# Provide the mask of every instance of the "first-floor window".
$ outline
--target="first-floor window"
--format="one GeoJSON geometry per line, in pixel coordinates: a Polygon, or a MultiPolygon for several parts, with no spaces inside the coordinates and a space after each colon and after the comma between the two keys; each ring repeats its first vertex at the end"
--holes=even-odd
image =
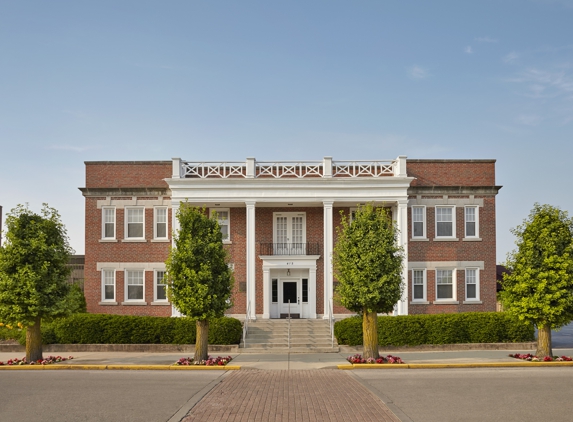
{"type": "Polygon", "coordinates": [[[127,288],[127,300],[140,301],[144,300],[144,270],[126,270],[127,288]]]}
{"type": "Polygon", "coordinates": [[[465,272],[466,296],[466,300],[479,300],[479,273],[478,269],[466,269],[465,272]]]}
{"type": "Polygon", "coordinates": [[[453,270],[436,270],[436,299],[439,300],[455,299],[454,292],[454,283],[453,270]]]}
{"type": "Polygon", "coordinates": [[[304,278],[303,280],[302,278],[302,302],[304,303],[308,303],[308,279],[304,278]]]}
{"type": "Polygon", "coordinates": [[[103,270],[102,273],[103,286],[102,297],[102,301],[115,301],[115,270],[103,270]]]}
{"type": "Polygon", "coordinates": [[[166,286],[164,278],[165,276],[165,271],[160,270],[156,270],[158,271],[155,271],[155,300],[158,301],[166,301],[167,299],[166,290],[166,286]]]}
{"type": "Polygon", "coordinates": [[[413,301],[425,301],[426,299],[425,271],[425,270],[421,269],[412,271],[413,289],[413,301]]]}
{"type": "Polygon", "coordinates": [[[276,279],[272,279],[272,303],[278,303],[278,280],[276,279]]]}

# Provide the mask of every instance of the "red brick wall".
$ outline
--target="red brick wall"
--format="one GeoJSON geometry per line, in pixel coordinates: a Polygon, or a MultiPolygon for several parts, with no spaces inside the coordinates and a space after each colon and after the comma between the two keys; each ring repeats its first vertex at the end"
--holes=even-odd
{"type": "Polygon", "coordinates": [[[495,160],[409,160],[407,162],[407,172],[408,176],[417,178],[411,182],[411,186],[491,186],[495,185],[495,160]]]}
{"type": "Polygon", "coordinates": [[[150,188],[155,187],[168,188],[167,184],[163,179],[172,177],[172,163],[169,161],[155,161],[153,162],[86,162],[86,188],[128,188],[143,187],[150,188]]]}

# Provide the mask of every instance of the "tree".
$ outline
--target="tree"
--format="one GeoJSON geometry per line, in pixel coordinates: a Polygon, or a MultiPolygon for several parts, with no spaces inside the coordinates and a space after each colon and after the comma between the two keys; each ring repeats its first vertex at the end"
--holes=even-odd
{"type": "Polygon", "coordinates": [[[337,228],[338,240],[334,248],[333,261],[336,277],[339,282],[336,292],[337,300],[346,308],[362,315],[363,321],[364,358],[378,358],[377,313],[391,313],[402,294],[402,271],[403,251],[397,242],[397,230],[385,208],[375,208],[369,204],[357,209],[353,222],[343,215],[341,226],[337,228]]]}
{"type": "Polygon", "coordinates": [[[535,204],[527,219],[511,232],[517,237],[516,244],[518,248],[508,255],[506,266],[510,271],[504,275],[500,297],[506,311],[516,316],[521,320],[535,325],[538,329],[538,341],[536,353],[538,357],[552,356],[551,329],[557,329],[573,320],[573,220],[568,217],[567,213],[549,205],[535,204]]]}
{"type": "Polygon", "coordinates": [[[41,214],[34,213],[25,206],[19,205],[8,214],[6,220],[7,233],[4,244],[0,249],[0,321],[15,325],[21,322],[26,328],[26,361],[35,361],[42,358],[41,321],[69,315],[77,305],[77,301],[70,300],[70,287],[67,281],[71,269],[67,266],[70,254],[74,252],[69,245],[66,230],[57,211],[44,203],[41,214]]]}
{"type": "Polygon", "coordinates": [[[222,317],[231,304],[230,300],[233,282],[232,272],[227,263],[227,252],[223,247],[221,230],[215,215],[210,219],[203,209],[182,204],[176,215],[180,225],[179,231],[174,234],[174,245],[171,249],[166,265],[168,282],[167,288],[170,301],[184,315],[195,319],[197,333],[194,360],[201,361],[208,358],[208,340],[209,320],[213,318],[222,317]]]}

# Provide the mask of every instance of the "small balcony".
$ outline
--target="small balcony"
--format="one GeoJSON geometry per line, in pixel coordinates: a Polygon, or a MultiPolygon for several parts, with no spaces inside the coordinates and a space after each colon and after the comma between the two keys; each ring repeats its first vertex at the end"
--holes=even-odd
{"type": "Polygon", "coordinates": [[[259,243],[259,255],[270,256],[290,255],[292,256],[321,255],[322,249],[322,245],[319,243],[305,242],[307,243],[259,243]]]}

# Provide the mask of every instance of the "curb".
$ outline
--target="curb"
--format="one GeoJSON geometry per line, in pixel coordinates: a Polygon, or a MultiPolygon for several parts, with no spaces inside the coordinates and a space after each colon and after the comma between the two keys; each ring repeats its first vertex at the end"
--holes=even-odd
{"type": "Polygon", "coordinates": [[[337,365],[338,369],[344,370],[365,369],[433,369],[456,368],[492,368],[515,367],[552,367],[573,366],[573,362],[491,362],[489,363],[468,363],[436,364],[353,364],[337,365]]]}
{"type": "Polygon", "coordinates": [[[212,370],[226,371],[233,370],[239,370],[242,368],[238,365],[216,366],[211,366],[191,365],[187,366],[163,365],[60,365],[56,364],[54,365],[9,365],[0,366],[0,371],[3,370],[212,370]]]}

